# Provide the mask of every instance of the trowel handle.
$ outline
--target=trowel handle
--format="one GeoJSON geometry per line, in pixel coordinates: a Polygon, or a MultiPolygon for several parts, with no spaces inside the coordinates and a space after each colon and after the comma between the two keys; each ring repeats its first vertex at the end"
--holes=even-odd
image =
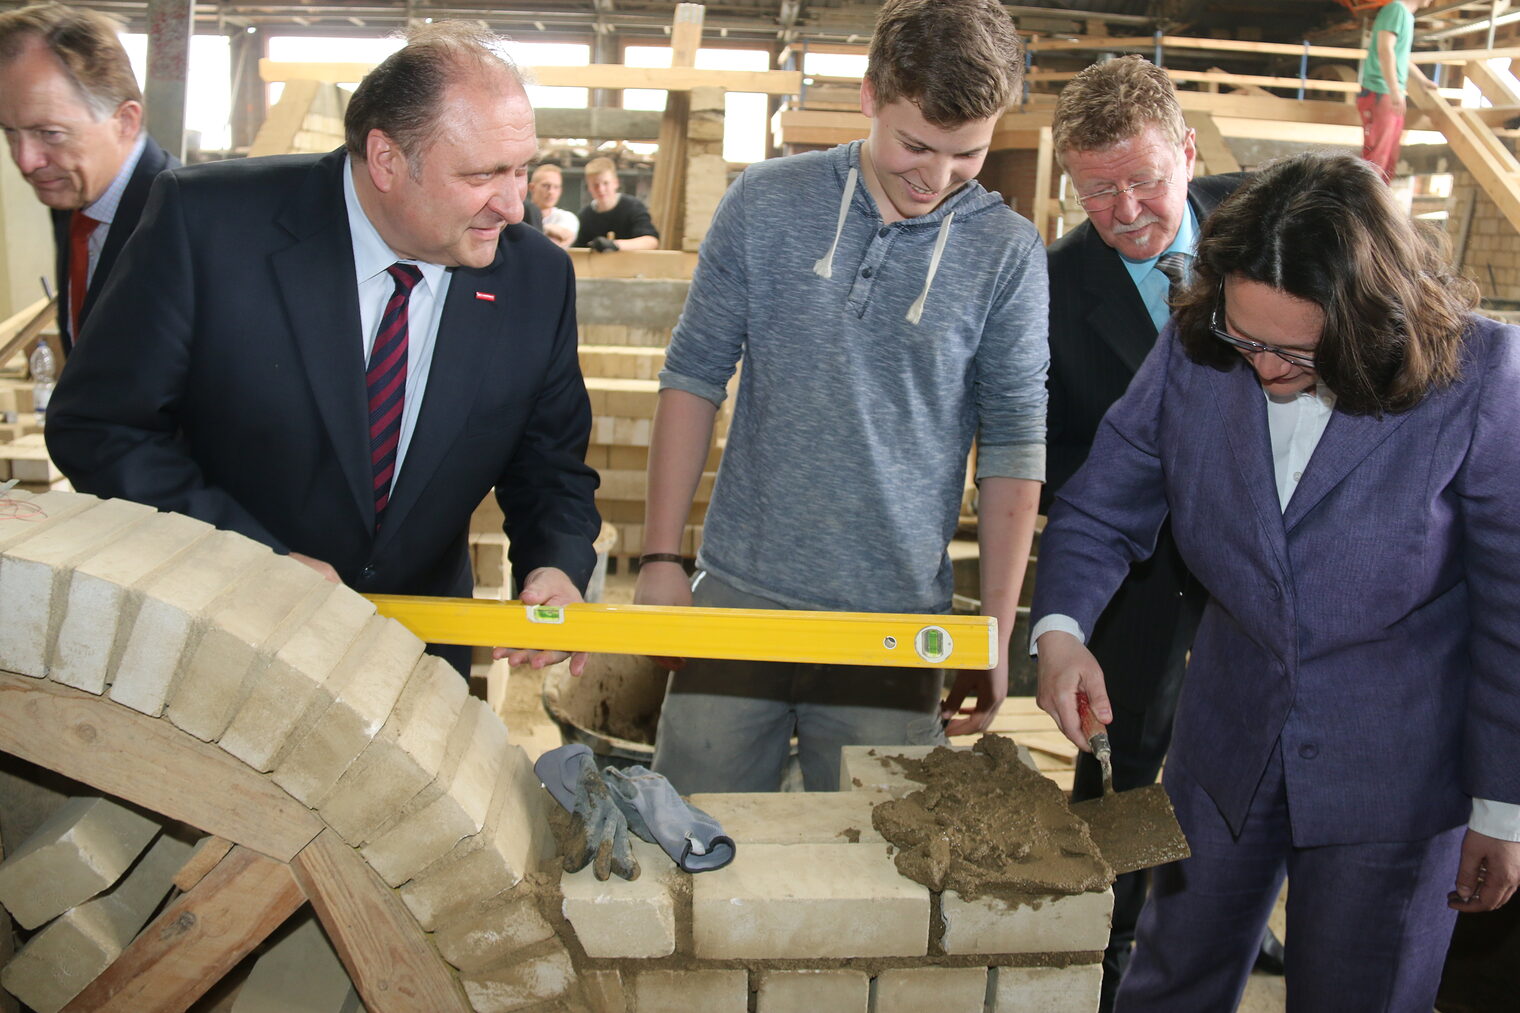
{"type": "Polygon", "coordinates": [[[1109,742],[1104,724],[1098,720],[1091,707],[1089,699],[1085,692],[1078,691],[1076,699],[1080,723],[1083,736],[1092,746],[1095,754],[1108,752],[1109,742]]]}

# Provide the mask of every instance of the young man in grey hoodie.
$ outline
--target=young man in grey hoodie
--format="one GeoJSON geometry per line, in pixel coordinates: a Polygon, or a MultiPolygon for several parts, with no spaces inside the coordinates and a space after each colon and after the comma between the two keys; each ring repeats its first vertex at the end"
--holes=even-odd
{"type": "Polygon", "coordinates": [[[945,735],[985,730],[1006,695],[1008,646],[1044,472],[1047,287],[1045,254],[1035,228],[976,182],[999,118],[1022,87],[1021,45],[1012,23],[996,0],[888,0],[877,21],[860,101],[871,127],[867,140],[753,165],[727,190],[706,238],[684,312],[669,347],[651,445],[645,540],[636,600],[644,604],[942,614],[950,609],[953,583],[946,547],[956,528],[968,450],[977,437],[983,613],[999,620],[999,665],[991,672],[960,671],[942,701],[943,672],[911,669],[708,661],[675,662],[658,730],[654,767],[683,792],[777,791],[794,732],[808,790],[837,790],[841,745],[942,743],[945,735]],[[706,518],[698,574],[689,586],[678,555],[683,527],[708,453],[715,414],[740,358],[744,367],[727,444],[706,518]]]}

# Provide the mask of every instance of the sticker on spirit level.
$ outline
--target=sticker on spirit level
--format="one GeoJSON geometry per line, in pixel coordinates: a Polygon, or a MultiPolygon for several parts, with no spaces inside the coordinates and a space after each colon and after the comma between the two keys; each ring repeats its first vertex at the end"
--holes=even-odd
{"type": "Polygon", "coordinates": [[[528,621],[535,623],[558,624],[563,624],[565,619],[563,608],[559,606],[529,605],[524,607],[528,621]]]}
{"type": "Polygon", "coordinates": [[[919,657],[930,664],[938,664],[948,659],[953,650],[953,640],[946,630],[938,626],[928,626],[919,630],[915,638],[915,649],[919,657]]]}

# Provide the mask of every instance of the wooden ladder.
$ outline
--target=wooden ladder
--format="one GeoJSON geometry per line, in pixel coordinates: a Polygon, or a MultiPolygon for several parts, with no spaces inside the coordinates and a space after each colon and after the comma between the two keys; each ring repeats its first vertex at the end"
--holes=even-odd
{"type": "MultiPolygon", "coordinates": [[[[1445,136],[1452,151],[1516,230],[1520,230],[1520,162],[1496,135],[1475,109],[1454,106],[1441,96],[1434,84],[1415,66],[1411,66],[1408,81],[1408,95],[1414,103],[1445,136]]],[[[1516,104],[1513,87],[1479,61],[1471,61],[1465,65],[1469,77],[1497,104],[1516,104]]]]}

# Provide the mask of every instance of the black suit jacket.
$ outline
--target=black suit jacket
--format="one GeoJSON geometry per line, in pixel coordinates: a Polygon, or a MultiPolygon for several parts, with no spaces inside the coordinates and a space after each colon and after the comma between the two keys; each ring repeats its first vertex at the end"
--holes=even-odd
{"type": "MultiPolygon", "coordinates": [[[[1051,498],[1085,461],[1103,414],[1123,394],[1159,334],[1119,254],[1086,221],[1049,246],[1050,344],[1047,481],[1042,491],[1042,510],[1048,510],[1051,498]]],[[[1169,669],[1181,663],[1177,634],[1189,642],[1202,608],[1201,593],[1183,565],[1168,528],[1163,527],[1153,557],[1136,565],[1093,631],[1089,645],[1108,675],[1107,687],[1116,705],[1139,713],[1149,709],[1169,669]]],[[[1198,178],[1189,183],[1189,203],[1201,224],[1246,177],[1241,173],[1198,178]]]]}
{"type": "Polygon", "coordinates": [[[592,500],[598,477],[584,462],[591,412],[577,360],[573,273],[567,256],[542,235],[518,224],[504,230],[495,261],[488,269],[454,269],[419,419],[378,535],[375,531],[362,340],[351,243],[340,174],[346,164],[341,150],[325,156],[283,156],[222,162],[166,172],[156,182],[143,219],[84,328],[84,340],[66,365],[49,409],[47,440],[56,461],[79,490],[178,511],[257,539],[280,551],[298,551],[332,563],[346,583],[363,592],[469,596],[472,583],[466,544],[470,513],[493,485],[502,506],[517,580],[537,566],[559,566],[584,589],[595,561],[592,545],[601,524],[592,500]]]}
{"type": "MultiPolygon", "coordinates": [[[[82,314],[87,317],[111,273],[117,259],[128,238],[138,225],[153,181],[162,170],[179,167],[179,160],[165,151],[150,136],[124,190],[82,304],[82,314]]],[[[55,244],[55,283],[59,297],[56,315],[65,354],[72,350],[74,325],[69,319],[69,257],[70,253],[69,226],[72,212],[55,210],[51,212],[55,244]]]]}

